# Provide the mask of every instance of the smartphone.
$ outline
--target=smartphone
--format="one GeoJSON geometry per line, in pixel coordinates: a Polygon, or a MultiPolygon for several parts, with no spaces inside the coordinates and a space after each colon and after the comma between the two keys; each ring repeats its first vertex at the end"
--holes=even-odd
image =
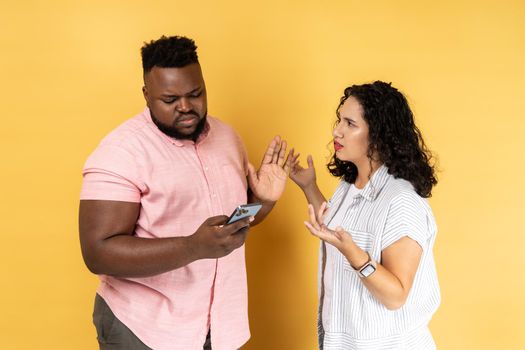
{"type": "Polygon", "coordinates": [[[263,204],[257,203],[249,203],[251,204],[246,204],[238,206],[230,216],[226,224],[230,224],[250,216],[255,216],[261,208],[263,204]]]}

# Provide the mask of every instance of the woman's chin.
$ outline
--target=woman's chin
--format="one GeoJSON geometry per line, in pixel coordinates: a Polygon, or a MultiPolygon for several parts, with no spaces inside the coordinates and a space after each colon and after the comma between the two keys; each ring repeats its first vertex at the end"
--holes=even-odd
{"type": "Polygon", "coordinates": [[[350,161],[349,159],[342,154],[341,153],[340,151],[336,151],[335,154],[336,159],[338,159],[340,161],[346,161],[344,162],[350,161]]]}

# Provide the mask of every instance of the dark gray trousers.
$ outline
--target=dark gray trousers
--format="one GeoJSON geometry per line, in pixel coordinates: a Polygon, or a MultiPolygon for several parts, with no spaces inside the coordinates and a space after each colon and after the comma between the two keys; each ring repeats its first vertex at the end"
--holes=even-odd
{"type": "MultiPolygon", "coordinates": [[[[95,298],[95,302],[93,316],[93,320],[97,333],[97,338],[100,350],[153,350],[148,347],[120,321],[115,316],[104,300],[97,294],[95,298]]],[[[211,344],[210,333],[209,331],[206,340],[202,350],[211,350],[211,344]]]]}

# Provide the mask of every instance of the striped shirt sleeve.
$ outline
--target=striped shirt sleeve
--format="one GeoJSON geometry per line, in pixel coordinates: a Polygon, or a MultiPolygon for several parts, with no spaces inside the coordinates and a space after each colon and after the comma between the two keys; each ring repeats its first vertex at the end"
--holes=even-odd
{"type": "Polygon", "coordinates": [[[390,204],[381,243],[381,250],[385,249],[400,239],[406,236],[414,240],[421,246],[424,251],[428,249],[431,236],[431,231],[428,224],[427,211],[424,200],[415,193],[406,192],[398,195],[394,198],[390,204]]]}

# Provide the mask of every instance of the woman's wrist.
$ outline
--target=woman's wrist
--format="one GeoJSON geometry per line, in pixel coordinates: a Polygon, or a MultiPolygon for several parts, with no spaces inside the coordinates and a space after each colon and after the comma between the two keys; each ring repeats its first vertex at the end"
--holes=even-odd
{"type": "Polygon", "coordinates": [[[346,258],[352,267],[357,270],[359,269],[368,262],[370,257],[367,252],[362,249],[356,244],[352,241],[343,254],[346,258]]]}
{"type": "Polygon", "coordinates": [[[313,182],[303,187],[301,187],[301,189],[304,193],[306,196],[314,194],[320,191],[317,185],[316,181],[313,181],[313,182]]]}

